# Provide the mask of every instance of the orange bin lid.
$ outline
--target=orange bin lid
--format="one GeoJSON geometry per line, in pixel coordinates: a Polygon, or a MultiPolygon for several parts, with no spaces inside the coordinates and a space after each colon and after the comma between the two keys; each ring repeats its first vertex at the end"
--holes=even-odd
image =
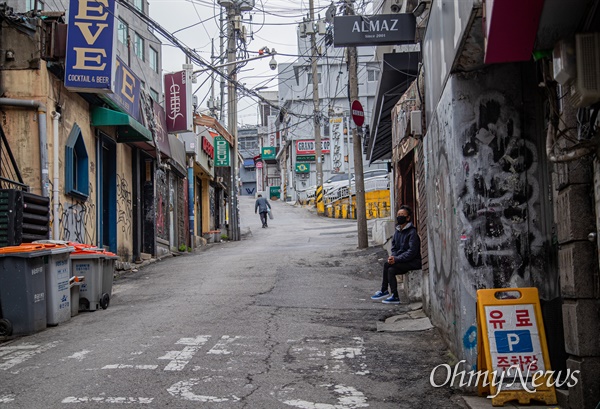
{"type": "Polygon", "coordinates": [[[12,246],[0,248],[0,254],[24,253],[31,252],[47,250],[44,244],[36,244],[28,243],[26,244],[22,244],[18,246],[12,246]]]}

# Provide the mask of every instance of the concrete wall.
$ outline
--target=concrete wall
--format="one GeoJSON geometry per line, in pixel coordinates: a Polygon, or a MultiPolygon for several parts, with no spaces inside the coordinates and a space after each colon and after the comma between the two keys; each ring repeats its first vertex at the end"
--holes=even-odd
{"type": "Polygon", "coordinates": [[[428,301],[432,321],[440,328],[455,354],[472,365],[476,365],[476,292],[478,288],[538,286],[542,299],[553,299],[559,295],[557,274],[548,263],[550,238],[544,225],[549,215],[540,211],[540,203],[547,195],[541,194],[539,161],[541,148],[535,144],[533,125],[523,113],[529,108],[523,104],[521,67],[516,64],[486,68],[485,75],[462,76],[452,75],[445,88],[424,141],[425,145],[427,184],[429,265],[428,301]]]}

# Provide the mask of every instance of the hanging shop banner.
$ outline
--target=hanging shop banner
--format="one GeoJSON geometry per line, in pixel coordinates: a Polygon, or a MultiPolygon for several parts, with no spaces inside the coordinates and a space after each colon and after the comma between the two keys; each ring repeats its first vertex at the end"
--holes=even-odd
{"type": "Polygon", "coordinates": [[[310,171],[310,164],[308,163],[296,163],[295,168],[295,172],[298,173],[309,173],[310,171]]]}
{"type": "Polygon", "coordinates": [[[230,167],[230,146],[223,136],[216,136],[214,139],[215,164],[215,167],[230,167]]]}
{"type": "Polygon", "coordinates": [[[276,158],[276,150],[274,147],[270,146],[268,147],[263,147],[261,152],[261,156],[262,160],[275,160],[276,158]]]}
{"type": "Polygon", "coordinates": [[[399,13],[395,14],[363,15],[339,16],[334,16],[334,47],[357,46],[368,46],[388,44],[392,45],[403,44],[414,44],[416,31],[416,17],[411,13],[399,13]]]}
{"type": "MultiPolygon", "coordinates": [[[[296,155],[310,154],[315,155],[315,140],[297,140],[296,143],[296,155]]],[[[321,139],[321,153],[330,153],[330,143],[329,139],[321,139]]]]}
{"type": "Polygon", "coordinates": [[[549,382],[552,376],[541,310],[537,288],[503,288],[477,290],[478,368],[486,375],[478,380],[479,393],[492,396],[492,406],[501,406],[506,402],[517,399],[523,404],[527,404],[532,398],[550,404],[556,404],[556,396],[553,384],[549,382]]]}
{"type": "Polygon", "coordinates": [[[330,144],[331,152],[330,156],[331,160],[332,172],[339,173],[343,171],[344,147],[344,117],[335,117],[330,119],[330,138],[331,142],[330,144]]]}
{"type": "Polygon", "coordinates": [[[118,57],[116,57],[115,65],[116,65],[114,93],[107,96],[134,119],[139,122],[143,122],[140,112],[141,81],[126,63],[118,57]]]}
{"type": "Polygon", "coordinates": [[[115,8],[115,0],[101,0],[97,1],[83,0],[70,0],[69,5],[67,32],[67,39],[64,82],[67,89],[77,92],[104,93],[112,93],[113,83],[115,79],[115,8]]]}
{"type": "Polygon", "coordinates": [[[193,130],[193,125],[191,81],[188,81],[187,72],[185,70],[173,73],[164,75],[165,106],[167,121],[167,131],[171,133],[193,130]]]}

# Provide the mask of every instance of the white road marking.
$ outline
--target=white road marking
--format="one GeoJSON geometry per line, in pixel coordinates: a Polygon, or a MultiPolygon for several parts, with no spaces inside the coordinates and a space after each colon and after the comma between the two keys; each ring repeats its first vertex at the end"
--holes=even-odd
{"type": "Polygon", "coordinates": [[[101,368],[104,369],[130,369],[149,370],[153,370],[158,368],[158,365],[136,365],[116,364],[110,364],[112,365],[107,365],[101,368]]]}
{"type": "Polygon", "coordinates": [[[41,346],[37,345],[29,346],[23,346],[22,348],[8,347],[4,348],[12,349],[11,354],[4,354],[9,356],[6,358],[2,358],[7,361],[1,364],[0,365],[0,370],[7,370],[26,361],[36,355],[44,352],[52,348],[56,347],[59,343],[60,342],[56,341],[41,346]]]}
{"type": "Polygon", "coordinates": [[[13,402],[15,399],[16,395],[8,394],[6,395],[0,395],[0,403],[6,403],[13,402]]]}
{"type": "Polygon", "coordinates": [[[146,398],[138,397],[140,398],[130,397],[68,397],[63,399],[62,403],[97,403],[120,404],[151,404],[154,398],[146,398]]]}
{"type": "Polygon", "coordinates": [[[77,359],[78,361],[82,361],[88,353],[92,352],[88,350],[82,350],[84,351],[77,352],[72,355],[67,357],[69,359],[77,359]]]}
{"type": "Polygon", "coordinates": [[[209,340],[210,336],[199,336],[195,338],[182,338],[175,343],[178,345],[188,345],[181,351],[169,351],[163,356],[157,359],[170,360],[169,364],[163,369],[166,371],[181,371],[190,361],[197,351],[201,349],[204,344],[209,340]]]}
{"type": "Polygon", "coordinates": [[[201,382],[208,382],[213,378],[207,377],[202,379],[197,378],[193,378],[187,381],[181,381],[173,385],[169,388],[167,390],[171,395],[188,401],[217,403],[229,401],[238,401],[241,399],[233,394],[231,397],[217,397],[205,395],[197,395],[190,390],[201,382]]]}
{"type": "Polygon", "coordinates": [[[216,354],[227,355],[233,353],[227,349],[227,346],[233,343],[237,340],[241,338],[240,336],[231,337],[227,335],[223,335],[218,343],[206,353],[208,354],[216,354]]]}
{"type": "MultiPolygon", "coordinates": [[[[332,404],[316,403],[297,399],[282,401],[287,405],[303,409],[347,409],[364,408],[369,406],[366,398],[363,393],[355,389],[355,388],[342,385],[334,385],[334,391],[341,396],[338,397],[338,404],[332,404]]],[[[330,387],[333,385],[329,385],[320,385],[323,387],[330,387]]]]}

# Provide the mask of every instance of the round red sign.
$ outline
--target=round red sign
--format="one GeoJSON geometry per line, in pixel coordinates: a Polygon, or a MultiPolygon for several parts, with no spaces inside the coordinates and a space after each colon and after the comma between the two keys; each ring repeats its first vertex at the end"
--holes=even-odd
{"type": "Polygon", "coordinates": [[[362,126],[364,122],[364,112],[363,108],[361,104],[358,100],[354,100],[351,105],[352,117],[353,120],[358,127],[362,126]]]}

